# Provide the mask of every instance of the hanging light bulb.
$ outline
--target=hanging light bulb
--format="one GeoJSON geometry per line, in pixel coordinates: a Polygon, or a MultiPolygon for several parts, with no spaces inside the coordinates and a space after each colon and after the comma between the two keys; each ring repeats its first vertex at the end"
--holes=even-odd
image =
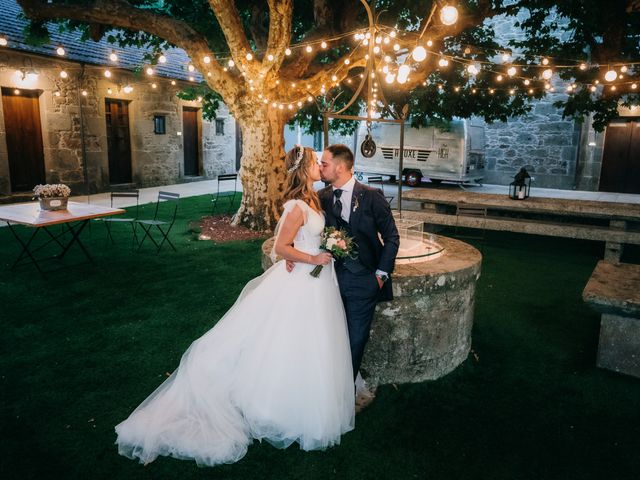
{"type": "Polygon", "coordinates": [[[374,54],[378,54],[380,51],[380,47],[376,45],[373,50],[374,54]]]}
{"type": "Polygon", "coordinates": [[[311,53],[313,50],[313,49],[309,44],[305,49],[307,53],[311,53]]]}
{"type": "Polygon", "coordinates": [[[285,51],[285,55],[290,56],[292,52],[290,48],[286,48],[285,51]]]}
{"type": "Polygon", "coordinates": [[[5,47],[3,46],[7,46],[8,42],[6,38],[4,37],[0,37],[0,46],[5,47]]]}
{"type": "Polygon", "coordinates": [[[61,96],[61,92],[60,91],[56,91],[55,93],[54,91],[54,94],[56,97],[60,97],[61,96]]]}
{"type": "Polygon", "coordinates": [[[56,53],[60,56],[64,56],[66,53],[65,49],[61,46],[60,46],[56,49],[56,53]]]}
{"type": "Polygon", "coordinates": [[[157,88],[157,84],[156,83],[152,83],[151,85],[152,89],[156,89],[157,88]]]}
{"type": "Polygon", "coordinates": [[[174,80],[172,80],[171,83],[172,86],[176,86],[176,81],[174,80]]]}
{"type": "Polygon", "coordinates": [[[336,82],[337,81],[337,77],[338,76],[334,75],[331,77],[333,82],[336,82]]]}
{"type": "Polygon", "coordinates": [[[448,5],[443,7],[440,11],[440,19],[443,24],[448,25],[452,25],[456,23],[458,19],[458,10],[453,6],[448,5]]]}
{"type": "Polygon", "coordinates": [[[398,44],[394,44],[393,49],[395,51],[399,51],[400,49],[400,45],[398,44]]]}
{"type": "Polygon", "coordinates": [[[439,59],[438,65],[443,68],[448,66],[449,65],[449,61],[445,58],[443,57],[439,59]]]}
{"type": "Polygon", "coordinates": [[[146,70],[146,74],[150,76],[154,74],[154,72],[153,68],[149,67],[146,70]]]}
{"type": "Polygon", "coordinates": [[[188,70],[189,72],[193,72],[195,71],[195,67],[191,64],[188,65],[188,70]]]}
{"type": "Polygon", "coordinates": [[[246,59],[247,61],[251,61],[253,58],[253,54],[251,53],[247,53],[246,55],[246,59]]]}
{"type": "Polygon", "coordinates": [[[546,66],[547,65],[549,64],[549,60],[547,58],[543,58],[542,63],[542,64],[546,66]]]}
{"type": "Polygon", "coordinates": [[[15,95],[20,95],[20,93],[21,93],[19,89],[15,89],[14,92],[15,95]]]}
{"type": "Polygon", "coordinates": [[[271,54],[270,53],[267,57],[268,61],[272,61],[274,60],[274,56],[271,54]]]}
{"type": "Polygon", "coordinates": [[[460,91],[460,87],[456,86],[454,89],[455,92],[459,92],[460,91]]]}
{"type": "Polygon", "coordinates": [[[604,77],[606,81],[610,82],[615,81],[618,76],[617,72],[614,70],[610,70],[605,73],[605,77],[604,77]]]}
{"type": "Polygon", "coordinates": [[[129,86],[131,85],[126,85],[123,90],[124,92],[124,93],[128,94],[132,92],[133,91],[133,87],[129,86]]]}
{"type": "Polygon", "coordinates": [[[104,71],[104,76],[107,78],[111,78],[112,74],[109,69],[104,71]]]}
{"type": "Polygon", "coordinates": [[[395,75],[391,73],[388,73],[385,78],[386,83],[391,84],[393,84],[395,80],[395,75]]]}
{"type": "Polygon", "coordinates": [[[424,61],[425,60],[427,56],[427,52],[425,48],[421,46],[417,46],[413,49],[412,54],[412,56],[415,61],[420,62],[424,61]]]}
{"type": "Polygon", "coordinates": [[[118,61],[118,57],[114,50],[112,52],[109,57],[112,62],[116,62],[118,61]]]}
{"type": "Polygon", "coordinates": [[[628,69],[627,66],[623,65],[620,69],[620,70],[622,73],[626,73],[628,69]]]}
{"type": "Polygon", "coordinates": [[[524,83],[525,87],[526,86],[530,85],[530,80],[526,79],[525,79],[523,83],[524,83]]]}
{"type": "Polygon", "coordinates": [[[111,87],[110,87],[108,89],[107,87],[107,92],[110,96],[113,92],[113,91],[111,87]]]}
{"type": "Polygon", "coordinates": [[[595,92],[597,91],[597,87],[595,86],[591,86],[590,88],[591,92],[595,92]]]}
{"type": "Polygon", "coordinates": [[[583,71],[587,69],[587,65],[585,63],[581,63],[579,67],[581,71],[582,70],[583,71]]]}
{"type": "Polygon", "coordinates": [[[205,56],[203,59],[204,63],[209,64],[211,62],[211,58],[209,56],[205,56]]]}
{"type": "Polygon", "coordinates": [[[497,75],[496,79],[499,83],[500,82],[503,80],[503,75],[499,74],[500,75],[497,75]]]}
{"type": "Polygon", "coordinates": [[[321,43],[321,47],[322,49],[326,49],[327,48],[327,44],[326,41],[322,41],[321,43]]]}
{"type": "Polygon", "coordinates": [[[517,68],[513,66],[507,70],[507,74],[511,77],[515,76],[517,73],[517,68]]]}
{"type": "Polygon", "coordinates": [[[235,63],[232,59],[229,59],[228,61],[228,65],[230,68],[234,67],[235,63]]]}
{"type": "Polygon", "coordinates": [[[350,63],[350,58],[349,60],[348,58],[344,60],[344,64],[347,65],[351,64],[350,63]]]}
{"type": "Polygon", "coordinates": [[[546,83],[545,83],[544,87],[546,90],[550,90],[551,86],[550,84],[546,83]]]}
{"type": "Polygon", "coordinates": [[[515,93],[515,89],[510,89],[509,92],[510,95],[514,95],[515,93]]]}
{"type": "Polygon", "coordinates": [[[432,47],[433,45],[433,41],[429,39],[428,41],[427,39],[427,43],[426,43],[428,47],[432,47]]]}
{"type": "Polygon", "coordinates": [[[162,64],[165,64],[167,61],[167,59],[165,55],[160,55],[158,58],[158,62],[162,64]]]}
{"type": "Polygon", "coordinates": [[[479,72],[480,71],[478,65],[474,64],[470,64],[467,68],[467,72],[472,75],[477,75],[479,72]]]}
{"type": "Polygon", "coordinates": [[[509,62],[511,58],[511,56],[509,52],[503,52],[502,57],[502,61],[505,62],[509,62]]]}
{"type": "Polygon", "coordinates": [[[86,97],[88,94],[89,93],[85,90],[84,89],[81,93],[82,95],[86,97]]]}
{"type": "Polygon", "coordinates": [[[636,88],[637,90],[637,84],[635,83],[634,82],[631,86],[631,88],[635,90],[636,88]]]}
{"type": "Polygon", "coordinates": [[[547,80],[551,79],[553,75],[553,70],[551,69],[545,69],[542,73],[542,77],[547,80]]]}
{"type": "Polygon", "coordinates": [[[61,78],[64,79],[68,78],[68,73],[64,70],[62,70],[59,75],[60,75],[61,78]]]}
{"type": "Polygon", "coordinates": [[[193,82],[195,81],[195,77],[193,76],[189,76],[189,81],[193,82]]]}
{"type": "Polygon", "coordinates": [[[407,77],[409,74],[411,70],[409,66],[407,65],[403,65],[399,67],[398,73],[398,77],[403,76],[403,77],[407,77]]]}

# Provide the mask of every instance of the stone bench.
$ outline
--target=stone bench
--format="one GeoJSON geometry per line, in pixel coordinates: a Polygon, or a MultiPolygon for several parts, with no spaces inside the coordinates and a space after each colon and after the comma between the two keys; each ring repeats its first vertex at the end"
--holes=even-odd
{"type": "Polygon", "coordinates": [[[612,263],[605,261],[600,261],[594,270],[583,292],[583,300],[602,314],[597,361],[599,367],[635,376],[640,378],[640,265],[617,263],[612,263]]]}

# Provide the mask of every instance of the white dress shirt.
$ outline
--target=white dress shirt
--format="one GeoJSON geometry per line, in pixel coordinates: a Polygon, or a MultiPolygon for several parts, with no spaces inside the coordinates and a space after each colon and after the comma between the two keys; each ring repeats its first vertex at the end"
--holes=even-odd
{"type": "MultiPolygon", "coordinates": [[[[340,198],[342,205],[342,219],[348,223],[350,219],[351,210],[351,206],[353,191],[355,184],[355,179],[353,176],[342,186],[338,188],[343,191],[340,198]]],[[[334,195],[334,204],[337,198],[334,195]]],[[[333,190],[334,191],[337,189],[334,185],[333,190]]]]}

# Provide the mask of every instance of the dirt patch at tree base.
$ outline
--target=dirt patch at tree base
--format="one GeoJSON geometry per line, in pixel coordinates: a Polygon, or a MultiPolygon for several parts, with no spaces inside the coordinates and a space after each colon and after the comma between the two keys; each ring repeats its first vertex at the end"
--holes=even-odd
{"type": "Polygon", "coordinates": [[[211,241],[218,243],[222,243],[232,241],[236,241],[267,238],[269,234],[264,232],[254,231],[242,226],[235,226],[231,224],[232,216],[226,215],[217,216],[203,217],[197,225],[197,234],[198,240],[211,241]]]}

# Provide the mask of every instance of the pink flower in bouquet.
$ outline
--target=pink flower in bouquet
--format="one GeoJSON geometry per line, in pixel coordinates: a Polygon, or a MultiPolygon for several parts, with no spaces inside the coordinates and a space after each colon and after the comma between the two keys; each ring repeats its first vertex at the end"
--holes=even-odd
{"type": "Polygon", "coordinates": [[[344,250],[347,247],[346,244],[345,240],[341,240],[343,239],[337,241],[337,247],[344,250]]]}

